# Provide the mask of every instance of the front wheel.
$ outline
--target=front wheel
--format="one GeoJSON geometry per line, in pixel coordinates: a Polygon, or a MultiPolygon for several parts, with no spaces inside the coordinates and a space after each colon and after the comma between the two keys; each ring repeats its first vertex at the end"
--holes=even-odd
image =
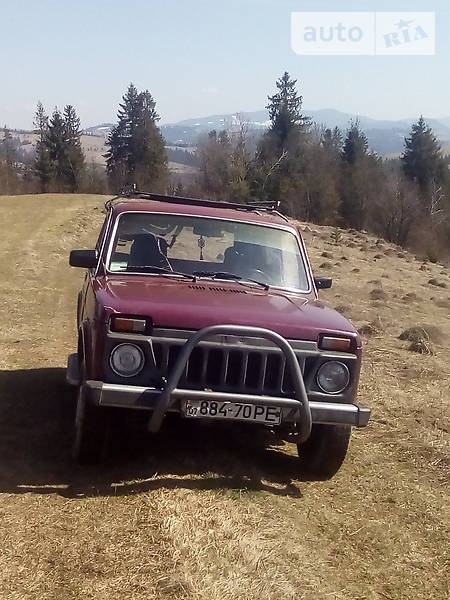
{"type": "Polygon", "coordinates": [[[108,449],[111,425],[110,420],[110,414],[108,410],[94,406],[88,402],[84,386],[80,384],[78,393],[72,453],[73,458],[78,464],[83,465],[95,464],[101,462],[106,456],[108,449]]]}
{"type": "Polygon", "coordinates": [[[347,453],[351,435],[351,427],[347,425],[334,425],[316,424],[313,425],[310,437],[303,443],[297,445],[302,471],[318,479],[323,480],[332,478],[340,468],[344,461],[347,453]]]}

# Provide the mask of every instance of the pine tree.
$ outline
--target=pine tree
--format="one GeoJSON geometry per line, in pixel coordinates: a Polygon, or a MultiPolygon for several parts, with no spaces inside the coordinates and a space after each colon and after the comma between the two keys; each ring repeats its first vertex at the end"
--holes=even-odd
{"type": "Polygon", "coordinates": [[[5,125],[3,129],[3,140],[1,140],[0,169],[0,184],[1,193],[17,193],[18,184],[19,184],[17,169],[17,149],[10,131],[5,125]]]}
{"type": "Polygon", "coordinates": [[[343,145],[342,156],[345,162],[350,165],[353,165],[359,161],[363,160],[368,154],[368,142],[367,137],[363,131],[361,130],[359,120],[357,119],[351,122],[343,145]]]}
{"type": "Polygon", "coordinates": [[[129,175],[128,157],[129,153],[128,140],[126,133],[126,125],[123,119],[110,131],[107,141],[108,151],[105,155],[106,161],[106,168],[111,190],[116,193],[121,191],[126,185],[130,185],[131,179],[129,175]]]}
{"type": "MultiPolygon", "coordinates": [[[[139,124],[139,118],[140,114],[139,105],[139,92],[131,82],[123,98],[123,102],[119,105],[118,116],[118,126],[120,136],[117,140],[119,144],[120,155],[125,154],[125,163],[126,181],[122,182],[126,185],[137,184],[135,177],[136,165],[139,153],[137,136],[139,124]]],[[[111,132],[111,137],[116,133],[114,128],[111,132]]]]}
{"type": "Polygon", "coordinates": [[[80,122],[73,106],[67,104],[62,115],[56,107],[48,123],[48,127],[45,133],[43,143],[51,165],[53,182],[57,191],[68,191],[73,193],[79,190],[81,185],[84,171],[84,154],[81,145],[81,135],[80,122]]]}
{"type": "Polygon", "coordinates": [[[272,96],[268,97],[269,103],[266,107],[269,113],[269,117],[271,121],[271,125],[266,135],[276,142],[277,149],[289,149],[290,141],[295,143],[299,134],[308,127],[310,122],[309,118],[302,115],[301,111],[303,100],[302,96],[298,94],[296,88],[297,80],[292,80],[288,72],[285,72],[281,78],[277,80],[276,85],[279,91],[272,96]]]}
{"type": "Polygon", "coordinates": [[[332,153],[339,154],[342,152],[343,144],[343,138],[341,130],[337,126],[332,130],[328,128],[322,134],[320,142],[323,147],[328,151],[332,153]]]}
{"type": "Polygon", "coordinates": [[[139,109],[137,125],[135,136],[137,141],[134,162],[135,176],[137,185],[143,189],[165,189],[168,181],[167,156],[166,154],[164,140],[157,125],[160,118],[156,111],[156,103],[148,90],[139,94],[139,109]]]}
{"type": "Polygon", "coordinates": [[[108,151],[106,155],[107,170],[112,187],[117,191],[124,186],[134,184],[141,189],[162,189],[166,187],[168,177],[167,160],[163,139],[157,124],[160,118],[156,111],[156,103],[148,90],[140,93],[134,85],[130,84],[119,107],[118,116],[118,124],[112,130],[107,141],[108,151]]]}
{"type": "Polygon", "coordinates": [[[34,171],[40,182],[40,191],[44,193],[48,191],[52,175],[52,166],[47,147],[45,142],[48,131],[48,117],[40,100],[37,105],[34,122],[35,132],[38,136],[34,162],[34,171]]]}
{"type": "Polygon", "coordinates": [[[286,71],[281,78],[276,81],[278,92],[268,97],[269,101],[268,107],[271,124],[258,146],[256,165],[252,187],[252,193],[257,197],[280,201],[282,209],[293,216],[300,216],[302,212],[301,204],[305,189],[304,181],[305,153],[305,148],[308,142],[310,123],[309,118],[304,116],[301,111],[303,99],[298,93],[296,87],[297,81],[292,79],[286,71]]]}
{"type": "Polygon", "coordinates": [[[360,127],[359,120],[351,122],[345,138],[342,150],[341,197],[341,212],[345,224],[360,230],[365,227],[372,199],[376,196],[376,191],[378,183],[379,165],[379,158],[369,153],[367,137],[360,127]]]}
{"type": "Polygon", "coordinates": [[[5,163],[7,167],[13,168],[15,164],[16,158],[16,150],[13,143],[13,138],[11,133],[5,124],[3,131],[4,138],[3,139],[3,143],[5,163]]]}
{"type": "Polygon", "coordinates": [[[48,130],[45,137],[45,145],[52,168],[52,175],[53,183],[57,192],[65,191],[65,181],[67,170],[67,153],[66,134],[64,120],[60,111],[56,107],[48,123],[48,130]]]}
{"type": "Polygon", "coordinates": [[[37,133],[40,141],[44,141],[46,133],[48,129],[48,117],[46,114],[43,104],[39,101],[38,101],[36,109],[34,121],[33,123],[35,127],[35,133],[37,133]]]}
{"type": "Polygon", "coordinates": [[[65,105],[63,116],[65,136],[66,152],[65,177],[65,184],[69,191],[74,192],[78,191],[80,187],[85,166],[84,155],[81,144],[81,132],[80,120],[76,113],[75,108],[71,105],[65,105]]]}
{"type": "Polygon", "coordinates": [[[444,165],[440,146],[430,127],[426,123],[422,115],[416,123],[412,125],[410,137],[405,138],[405,149],[401,159],[403,171],[406,177],[412,181],[417,182],[421,191],[424,203],[428,206],[430,203],[433,181],[443,177],[444,165]]]}

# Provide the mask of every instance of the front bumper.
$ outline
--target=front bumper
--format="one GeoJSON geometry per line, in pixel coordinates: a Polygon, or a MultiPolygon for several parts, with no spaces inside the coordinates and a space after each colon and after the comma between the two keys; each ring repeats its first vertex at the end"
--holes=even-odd
{"type": "MultiPolygon", "coordinates": [[[[153,411],[157,406],[162,391],[156,389],[129,385],[111,384],[93,380],[85,382],[90,401],[99,406],[153,411]]],[[[250,404],[267,405],[281,407],[283,412],[282,422],[295,423],[299,418],[298,400],[293,399],[230,393],[214,392],[194,390],[176,390],[171,393],[174,402],[167,412],[182,413],[182,402],[189,399],[226,401],[250,404]]],[[[309,405],[313,423],[349,425],[359,427],[365,427],[368,423],[371,411],[367,408],[354,404],[339,403],[316,401],[309,401],[309,405]]]]}
{"type": "MultiPolygon", "coordinates": [[[[350,425],[360,427],[366,426],[370,417],[370,409],[353,404],[331,402],[332,397],[328,397],[322,401],[311,399],[308,396],[299,363],[292,347],[282,336],[270,330],[253,327],[240,327],[232,325],[218,325],[208,327],[196,332],[184,344],[163,388],[155,388],[88,380],[84,382],[89,400],[100,406],[118,407],[147,410],[151,412],[149,429],[154,432],[158,431],[167,412],[182,412],[183,402],[189,399],[203,400],[208,399],[257,405],[267,405],[282,408],[282,422],[296,424],[298,442],[303,442],[309,437],[313,423],[350,425]],[[270,342],[281,350],[292,378],[294,397],[290,398],[254,394],[178,388],[192,352],[204,339],[216,335],[254,336],[270,342]]],[[[74,383],[79,376],[77,361],[73,354],[69,359],[67,377],[68,383],[74,383]]]]}

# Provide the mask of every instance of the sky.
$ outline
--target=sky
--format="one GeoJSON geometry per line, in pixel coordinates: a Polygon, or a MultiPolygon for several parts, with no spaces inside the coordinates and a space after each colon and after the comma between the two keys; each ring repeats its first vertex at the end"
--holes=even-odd
{"type": "Polygon", "coordinates": [[[57,105],[74,104],[85,128],[103,122],[114,122],[121,97],[131,80],[140,89],[148,89],[155,98],[162,123],[215,114],[259,110],[267,104],[267,95],[274,92],[276,79],[286,70],[297,80],[305,108],[313,110],[328,108],[384,119],[411,118],[421,114],[436,118],[450,116],[450,4],[449,0],[423,1],[413,0],[68,0],[0,0],[1,15],[0,44],[0,123],[12,128],[31,128],[36,102],[41,100],[49,113],[57,105]],[[292,11],[436,11],[436,56],[310,56],[295,54],[291,47],[290,16],[292,11]]]}

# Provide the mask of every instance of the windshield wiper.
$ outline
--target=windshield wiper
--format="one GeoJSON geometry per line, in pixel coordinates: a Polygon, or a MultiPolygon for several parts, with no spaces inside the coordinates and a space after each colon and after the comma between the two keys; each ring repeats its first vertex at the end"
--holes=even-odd
{"type": "Polygon", "coordinates": [[[202,277],[214,279],[233,280],[243,284],[250,282],[262,286],[265,290],[269,290],[269,285],[263,282],[249,278],[240,276],[232,273],[227,272],[215,271],[194,271],[193,275],[198,277],[202,277]]]}
{"type": "Polygon", "coordinates": [[[195,277],[186,273],[171,270],[167,268],[154,266],[155,265],[139,265],[137,266],[133,265],[123,270],[124,272],[137,271],[143,271],[149,273],[153,273],[165,275],[166,274],[170,275],[174,275],[190,279],[191,280],[195,280],[195,277]]]}

